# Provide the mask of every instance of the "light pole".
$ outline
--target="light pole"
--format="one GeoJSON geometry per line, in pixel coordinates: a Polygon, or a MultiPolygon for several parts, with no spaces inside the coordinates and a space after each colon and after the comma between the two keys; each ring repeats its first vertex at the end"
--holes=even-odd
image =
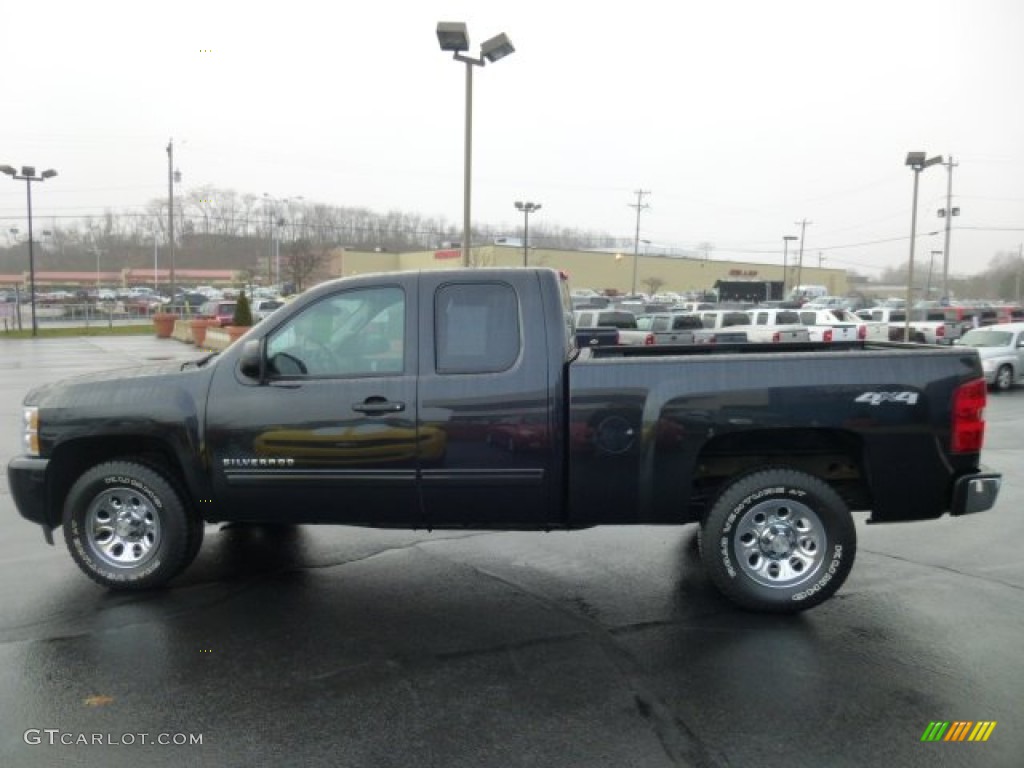
{"type": "Polygon", "coordinates": [[[181,182],[181,170],[175,171],[173,167],[173,139],[170,139],[166,149],[168,156],[168,185],[169,195],[168,218],[169,253],[169,279],[171,300],[173,301],[176,291],[175,260],[175,244],[173,224],[174,198],[173,186],[175,182],[181,182]]]}
{"type": "Polygon", "coordinates": [[[920,172],[926,168],[943,162],[942,155],[926,158],[927,152],[909,152],[904,164],[912,168],[914,175],[910,245],[907,290],[903,341],[909,341],[909,327],[912,304],[914,256],[916,233],[917,203],[920,172]]]}
{"type": "Polygon", "coordinates": [[[925,297],[926,300],[930,300],[931,294],[931,285],[934,261],[936,255],[943,255],[944,251],[940,250],[932,250],[930,254],[929,269],[925,297]]]}
{"type": "Polygon", "coordinates": [[[516,201],[514,205],[517,210],[523,212],[524,216],[523,262],[524,267],[528,267],[528,259],[529,215],[534,212],[541,209],[542,205],[529,202],[516,201]]]}
{"type": "Polygon", "coordinates": [[[481,46],[479,59],[463,54],[470,49],[467,27],[464,22],[438,22],[436,32],[441,51],[452,51],[454,59],[466,64],[465,89],[464,190],[462,252],[462,266],[469,266],[469,251],[471,227],[471,168],[472,146],[472,74],[474,66],[482,67],[488,62],[493,63],[513,53],[515,49],[506,34],[502,33],[485,41],[481,46]]]}
{"type": "Polygon", "coordinates": [[[36,176],[34,167],[28,166],[22,166],[20,176],[13,166],[4,165],[0,167],[0,172],[13,177],[16,180],[26,180],[29,245],[30,286],[30,295],[32,330],[32,337],[37,336],[38,329],[36,315],[35,278],[33,242],[32,204],[31,191],[32,182],[42,181],[57,176],[57,171],[49,169],[36,176]]]}
{"type": "Polygon", "coordinates": [[[787,280],[788,260],[788,246],[789,242],[798,240],[797,236],[783,236],[784,244],[784,256],[783,275],[782,294],[781,298],[784,302],[787,294],[786,291],[787,280]]]}
{"type": "Polygon", "coordinates": [[[272,272],[271,279],[276,286],[280,287],[280,267],[279,236],[275,235],[275,225],[279,228],[285,224],[285,218],[277,216],[277,203],[290,204],[292,199],[300,201],[305,199],[302,195],[294,198],[276,198],[264,192],[263,197],[266,203],[272,204],[269,217],[270,223],[271,253],[272,264],[268,264],[268,273],[272,272]]]}

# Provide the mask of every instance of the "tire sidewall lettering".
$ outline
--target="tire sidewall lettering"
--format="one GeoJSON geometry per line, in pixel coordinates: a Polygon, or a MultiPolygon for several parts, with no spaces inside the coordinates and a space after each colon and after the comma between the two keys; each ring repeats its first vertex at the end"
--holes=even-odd
{"type": "Polygon", "coordinates": [[[823,588],[832,580],[842,564],[843,552],[843,547],[840,545],[836,545],[833,550],[833,555],[828,567],[820,579],[812,586],[807,589],[793,595],[790,599],[797,602],[804,600],[820,591],[823,588]]]}
{"type": "Polygon", "coordinates": [[[121,486],[137,490],[144,494],[158,509],[163,509],[163,504],[158,494],[156,493],[145,484],[137,479],[128,477],[121,475],[110,475],[102,478],[102,482],[108,486],[121,486]]]}

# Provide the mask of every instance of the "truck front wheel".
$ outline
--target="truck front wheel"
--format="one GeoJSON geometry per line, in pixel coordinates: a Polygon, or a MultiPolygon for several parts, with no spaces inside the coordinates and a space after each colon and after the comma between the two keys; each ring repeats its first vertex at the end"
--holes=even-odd
{"type": "Polygon", "coordinates": [[[793,613],[814,607],[832,596],[844,582],[852,567],[856,549],[856,529],[846,505],[832,488],[814,476],[799,471],[780,468],[755,472],[735,480],[720,493],[702,525],[699,540],[702,561],[711,580],[726,597],[744,608],[771,613],[793,613]]]}
{"type": "Polygon", "coordinates": [[[143,589],[162,585],[186,567],[198,550],[197,539],[201,542],[201,532],[190,518],[183,499],[169,480],[155,468],[130,461],[111,461],[92,467],[78,478],[67,495],[63,512],[64,537],[73,559],[88,576],[101,585],[116,590],[143,589]]]}

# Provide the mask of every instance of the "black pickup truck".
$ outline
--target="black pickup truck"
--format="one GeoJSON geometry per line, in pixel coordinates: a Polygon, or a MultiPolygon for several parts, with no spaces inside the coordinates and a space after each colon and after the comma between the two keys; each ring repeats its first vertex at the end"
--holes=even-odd
{"type": "Polygon", "coordinates": [[[96,582],[115,589],[161,586],[182,571],[197,555],[207,522],[229,521],[271,524],[337,524],[428,529],[570,529],[604,525],[700,525],[699,543],[710,580],[731,600],[755,611],[794,612],[819,604],[838,590],[853,564],[857,540],[851,511],[866,511],[873,522],[920,520],[983,511],[994,505],[1002,477],[980,466],[986,388],[976,350],[893,344],[712,345],[578,349],[567,285],[552,269],[485,269],[368,275],[321,284],[266,319],[220,355],[189,362],[90,375],[36,388],[24,399],[24,453],[8,464],[8,482],[21,515],[42,527],[49,542],[59,525],[75,562],[96,582]]]}

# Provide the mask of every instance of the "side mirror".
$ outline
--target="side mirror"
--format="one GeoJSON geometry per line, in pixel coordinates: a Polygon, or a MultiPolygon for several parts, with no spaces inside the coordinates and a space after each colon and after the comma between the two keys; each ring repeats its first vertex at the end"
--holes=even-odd
{"type": "Polygon", "coordinates": [[[239,369],[242,374],[248,378],[256,380],[262,380],[262,339],[252,339],[244,342],[239,359],[239,369]]]}

